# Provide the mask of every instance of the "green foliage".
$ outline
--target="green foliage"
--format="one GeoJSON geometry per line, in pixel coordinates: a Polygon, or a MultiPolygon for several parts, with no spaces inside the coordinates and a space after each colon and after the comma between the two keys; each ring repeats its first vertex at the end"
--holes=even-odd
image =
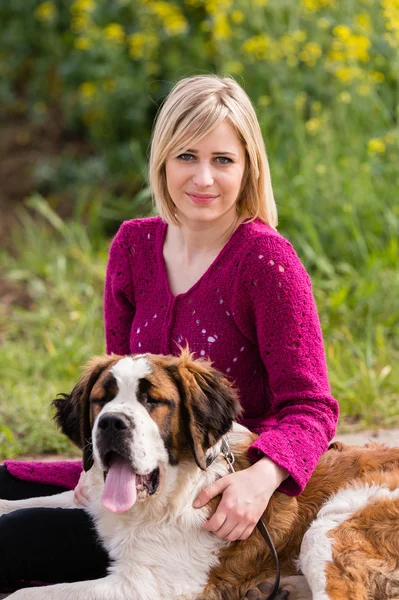
{"type": "Polygon", "coordinates": [[[154,116],[173,83],[182,76],[213,72],[234,75],[254,101],[266,143],[280,218],[280,231],[292,241],[311,275],[322,324],[333,392],[341,403],[341,427],[386,426],[398,424],[399,379],[397,365],[399,357],[399,209],[397,199],[399,176],[398,135],[399,12],[397,0],[356,0],[345,3],[334,0],[113,0],[40,1],[16,0],[0,3],[0,20],[3,27],[0,51],[0,100],[10,116],[23,116],[44,126],[58,117],[63,139],[79,144],[79,154],[61,145],[57,155],[43,159],[35,166],[38,193],[29,200],[36,217],[22,216],[23,228],[15,234],[16,256],[0,256],[8,280],[27,288],[33,303],[30,309],[16,308],[1,320],[0,374],[3,386],[0,410],[0,453],[5,455],[71,449],[49,424],[48,402],[60,391],[68,391],[76,380],[78,369],[90,356],[103,351],[102,290],[107,248],[105,238],[123,219],[147,214],[152,210],[147,182],[147,152],[154,116]],[[67,198],[72,208],[72,221],[63,221],[51,210],[67,198]]]}
{"type": "MultiPolygon", "coordinates": [[[[126,197],[130,198],[145,187],[147,172],[147,152],[153,120],[160,104],[176,80],[185,75],[214,72],[233,75],[243,84],[256,106],[272,161],[283,164],[288,175],[303,178],[303,170],[312,171],[318,163],[335,166],[334,181],[328,189],[344,195],[340,198],[343,205],[350,190],[341,189],[340,160],[356,157],[350,168],[356,176],[360,166],[370,166],[382,176],[397,177],[398,137],[396,124],[399,32],[397,0],[360,0],[344,3],[333,0],[163,0],[43,0],[14,0],[0,4],[2,35],[0,46],[0,101],[10,114],[22,115],[49,128],[57,120],[66,141],[84,141],[85,150],[77,155],[65,144],[57,155],[37,164],[35,170],[40,192],[53,197],[67,194],[73,205],[86,189],[85,204],[104,207],[103,221],[115,229],[115,223],[109,213],[117,201],[119,215],[126,216],[126,197]],[[316,163],[305,159],[311,146],[319,157],[316,163]]],[[[308,195],[319,197],[322,184],[313,176],[308,195]]],[[[353,185],[353,178],[345,184],[353,185]]]]}

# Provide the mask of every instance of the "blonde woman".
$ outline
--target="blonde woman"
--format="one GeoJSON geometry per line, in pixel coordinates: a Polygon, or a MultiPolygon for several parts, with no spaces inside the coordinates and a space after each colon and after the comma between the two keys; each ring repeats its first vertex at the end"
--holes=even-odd
{"type": "MultiPolygon", "coordinates": [[[[201,507],[218,494],[223,495],[218,509],[204,526],[216,536],[229,540],[244,540],[249,536],[276,489],[291,495],[300,494],[334,434],[338,415],[337,403],[330,393],[321,332],[309,277],[290,244],[276,231],[277,215],[266,152],[256,114],[246,93],[231,77],[207,76],[186,77],[176,84],[160,109],[153,133],[150,161],[150,181],[159,216],[125,222],[115,236],[110,250],[105,289],[105,321],[107,352],[122,354],[150,353],[178,354],[180,346],[188,345],[195,356],[207,358],[237,386],[244,411],[242,423],[260,436],[249,451],[253,464],[248,469],[224,477],[202,491],[193,506],[201,507]]],[[[90,554],[90,576],[105,574],[105,559],[86,523],[87,542],[84,564],[90,554]]],[[[75,547],[57,556],[58,562],[76,563],[76,577],[87,579],[89,574],[77,564],[83,559],[75,547]]],[[[50,580],[43,569],[43,552],[31,569],[17,571],[18,578],[50,580]]],[[[46,509],[36,520],[52,518],[62,530],[64,516],[46,509]]],[[[73,531],[73,519],[82,519],[82,511],[59,511],[69,513],[65,528],[73,531]]],[[[84,476],[75,491],[76,500],[85,503],[84,476]]],[[[48,484],[58,484],[60,469],[44,481],[48,484]]],[[[18,469],[6,475],[15,480],[18,469]]],[[[66,579],[58,568],[56,577],[66,579]]],[[[48,540],[52,552],[56,549],[48,540]]]]}

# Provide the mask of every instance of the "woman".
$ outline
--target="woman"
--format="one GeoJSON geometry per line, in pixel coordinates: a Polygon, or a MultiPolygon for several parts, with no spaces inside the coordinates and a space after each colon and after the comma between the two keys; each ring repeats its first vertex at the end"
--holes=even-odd
{"type": "MultiPolygon", "coordinates": [[[[260,435],[249,451],[254,464],[244,471],[228,475],[205,489],[198,497],[195,506],[204,506],[214,495],[222,494],[222,500],[205,527],[219,537],[231,540],[244,540],[249,536],[275,489],[293,495],[301,493],[323,451],[334,434],[338,415],[337,403],[330,395],[322,338],[309,278],[290,244],[276,232],[277,217],[266,154],[258,122],[249,98],[233,79],[214,76],[198,76],[184,79],[177,83],[162,106],[153,133],[150,161],[150,182],[160,217],[130,221],[122,225],[111,246],[105,288],[105,322],[107,351],[121,354],[153,352],[178,354],[180,345],[187,344],[197,356],[209,357],[215,366],[236,383],[244,410],[243,424],[260,435]]],[[[82,551],[91,556],[90,569],[80,568],[81,556],[75,547],[56,552],[65,569],[50,573],[43,566],[43,553],[32,568],[26,569],[25,560],[2,558],[14,577],[52,581],[97,577],[104,573],[106,558],[95,545],[94,539],[86,522],[87,539],[93,539],[82,551]]],[[[45,512],[14,517],[14,525],[25,519],[26,528],[19,538],[33,540],[32,520],[41,523],[50,517],[59,528],[57,538],[63,540],[77,530],[72,521],[87,518],[78,511],[59,511],[70,513],[64,537],[62,530],[65,515],[45,512]]],[[[75,493],[77,500],[84,504],[84,475],[75,493]]],[[[4,528],[10,537],[12,528],[0,523],[0,544],[4,547],[4,528]]],[[[45,546],[52,554],[55,549],[49,533],[45,546]]]]}

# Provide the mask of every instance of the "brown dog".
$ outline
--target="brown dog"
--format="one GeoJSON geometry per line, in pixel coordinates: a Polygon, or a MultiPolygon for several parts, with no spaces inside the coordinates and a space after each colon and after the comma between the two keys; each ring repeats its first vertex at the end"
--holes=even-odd
{"type": "MultiPolygon", "coordinates": [[[[274,578],[275,567],[268,548],[257,530],[245,541],[229,542],[218,538],[204,529],[202,525],[216,507],[216,500],[202,509],[193,509],[193,502],[202,489],[228,472],[228,465],[221,451],[221,439],[225,436],[235,456],[236,471],[251,465],[246,453],[256,436],[234,422],[241,412],[237,397],[230,383],[207,362],[193,359],[186,350],[179,357],[147,355],[126,357],[106,356],[93,359],[72,392],[55,401],[57,421],[66,435],[82,448],[91,503],[86,510],[94,517],[98,533],[113,562],[108,575],[105,579],[21,590],[13,595],[13,599],[136,600],[239,600],[243,597],[265,599],[269,591],[259,582],[274,578]]],[[[297,576],[299,568],[306,576],[315,600],[380,600],[399,597],[399,450],[373,444],[361,448],[334,444],[322,457],[304,492],[297,499],[275,491],[263,516],[278,552],[283,576],[297,576]]],[[[17,502],[0,501],[0,513],[27,506],[73,506],[73,492],[67,492],[56,496],[17,502]]]]}

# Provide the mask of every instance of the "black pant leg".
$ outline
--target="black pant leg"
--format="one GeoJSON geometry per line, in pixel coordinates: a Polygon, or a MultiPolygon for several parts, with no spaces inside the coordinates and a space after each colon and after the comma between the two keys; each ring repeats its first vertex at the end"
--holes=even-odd
{"type": "Polygon", "coordinates": [[[81,509],[61,509],[33,508],[20,510],[0,517],[0,589],[10,589],[19,588],[22,582],[39,581],[49,583],[59,583],[101,578],[105,576],[108,564],[108,554],[97,539],[88,515],[81,509]]]}
{"type": "Polygon", "coordinates": [[[11,475],[6,466],[0,466],[0,498],[7,500],[17,500],[37,497],[48,496],[64,492],[66,488],[52,485],[27,481],[21,480],[11,475]]]}
{"type": "MultiPolygon", "coordinates": [[[[98,540],[89,515],[81,509],[61,509],[34,508],[15,511],[0,518],[0,590],[17,589],[25,582],[36,581],[55,583],[78,581],[105,577],[109,561],[108,555],[98,540]]],[[[40,484],[33,484],[17,480],[0,468],[0,497],[7,499],[17,499],[45,495],[36,489],[40,484]]],[[[53,486],[44,486],[48,492],[50,488],[55,488],[57,494],[64,489],[53,486]]]]}

